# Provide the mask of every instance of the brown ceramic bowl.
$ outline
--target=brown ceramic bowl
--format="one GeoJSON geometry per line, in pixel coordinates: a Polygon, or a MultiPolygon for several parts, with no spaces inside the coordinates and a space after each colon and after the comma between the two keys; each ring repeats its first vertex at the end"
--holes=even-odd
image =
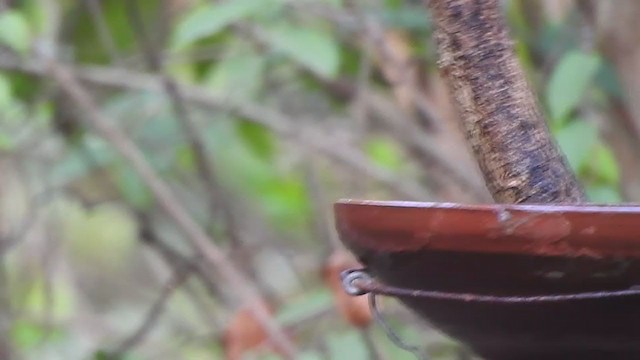
{"type": "MultiPolygon", "coordinates": [[[[508,296],[546,295],[627,289],[640,284],[640,206],[557,205],[468,205],[432,203],[353,201],[345,200],[335,204],[336,224],[341,239],[381,283],[402,288],[508,296]]],[[[400,299],[421,316],[449,335],[463,342],[487,359],[640,359],[640,295],[549,303],[482,303],[407,297],[400,299]]]]}

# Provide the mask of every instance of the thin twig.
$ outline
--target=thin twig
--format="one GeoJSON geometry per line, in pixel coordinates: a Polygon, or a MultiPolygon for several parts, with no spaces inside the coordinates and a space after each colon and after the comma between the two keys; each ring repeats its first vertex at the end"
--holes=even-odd
{"type": "MultiPolygon", "coordinates": [[[[4,256],[12,250],[33,228],[37,221],[41,219],[41,216],[47,205],[51,203],[58,194],[58,190],[47,181],[44,188],[41,192],[32,195],[28,202],[27,201],[28,210],[26,215],[22,217],[21,221],[12,232],[12,233],[0,239],[0,258],[4,256]]],[[[22,171],[17,171],[18,174],[22,174],[22,171]]]]}
{"type": "Polygon", "coordinates": [[[96,29],[101,43],[115,64],[121,64],[121,59],[117,47],[104,16],[104,12],[100,3],[98,0],[85,0],[85,3],[91,16],[96,29]]]}
{"type": "Polygon", "coordinates": [[[133,333],[124,340],[110,355],[111,358],[118,359],[142,343],[158,322],[165,309],[168,302],[177,289],[187,280],[190,272],[185,266],[176,268],[169,281],[164,285],[160,294],[154,303],[149,309],[143,320],[133,333]]]}
{"type": "MultiPolygon", "coordinates": [[[[409,179],[401,179],[398,175],[374,165],[362,152],[343,143],[337,144],[332,137],[314,129],[300,128],[299,122],[283,114],[260,105],[225,97],[213,95],[205,89],[195,86],[180,86],[184,98],[209,110],[216,111],[223,109],[229,110],[246,119],[266,127],[278,135],[292,140],[310,150],[319,152],[345,166],[360,173],[367,178],[377,181],[388,186],[390,190],[407,199],[422,200],[431,198],[425,189],[417,183],[409,179]]],[[[59,68],[81,80],[105,86],[138,90],[162,92],[161,80],[156,76],[127,70],[102,67],[81,67],[73,69],[59,64],[59,68]]],[[[40,76],[47,76],[45,64],[39,61],[22,62],[15,58],[0,55],[0,68],[21,71],[40,76]]]]}
{"type": "Polygon", "coordinates": [[[205,270],[202,265],[202,257],[198,254],[192,255],[190,258],[180,253],[161,240],[154,230],[147,216],[143,214],[138,216],[140,227],[140,231],[139,235],[144,244],[155,251],[166,264],[170,267],[179,267],[187,269],[194,272],[211,297],[216,298],[221,298],[221,292],[215,282],[207,275],[205,270]]]}
{"type": "Polygon", "coordinates": [[[41,270],[44,275],[43,292],[43,313],[44,325],[42,330],[44,334],[39,343],[42,345],[47,343],[53,334],[55,329],[53,325],[55,320],[54,309],[57,300],[54,294],[55,286],[54,280],[57,273],[56,264],[59,260],[59,252],[57,251],[60,244],[58,240],[45,233],[45,248],[42,254],[42,266],[41,270]]]}
{"type": "MultiPolygon", "coordinates": [[[[429,175],[434,178],[440,187],[447,187],[453,179],[459,188],[470,194],[474,201],[483,201],[490,200],[489,195],[478,171],[474,168],[472,163],[462,164],[455,160],[438,146],[434,136],[419,126],[417,121],[387,98],[369,89],[364,101],[372,114],[384,122],[417,156],[419,161],[426,164],[429,169],[435,169],[429,175]]],[[[298,13],[305,14],[312,13],[323,18],[338,27],[360,34],[364,41],[359,41],[353,45],[360,48],[365,53],[369,51],[370,46],[388,62],[395,62],[392,66],[399,68],[407,64],[399,64],[384,36],[384,28],[373,17],[359,14],[354,11],[339,11],[331,6],[311,1],[290,0],[286,2],[288,7],[298,13]]],[[[443,121],[437,114],[435,107],[429,99],[427,94],[415,84],[410,84],[413,105],[422,122],[429,125],[433,130],[444,130],[443,121]]],[[[340,88],[349,91],[352,98],[358,93],[349,82],[340,88]]],[[[336,84],[325,79],[317,79],[323,84],[330,87],[336,84]]],[[[417,82],[417,79],[410,78],[402,80],[417,82]]],[[[306,72],[310,75],[315,76],[313,72],[306,72]]]]}
{"type": "Polygon", "coordinates": [[[369,122],[368,118],[369,107],[367,102],[368,94],[370,90],[370,85],[373,68],[372,64],[371,47],[372,46],[371,42],[365,40],[365,42],[361,56],[357,77],[356,90],[356,94],[353,100],[354,111],[357,124],[360,128],[360,130],[365,130],[369,122]]]}
{"type": "Polygon", "coordinates": [[[207,187],[208,205],[212,216],[220,209],[227,236],[233,245],[239,246],[241,242],[237,229],[237,222],[234,216],[231,206],[214,170],[214,162],[211,156],[208,156],[206,146],[200,137],[201,131],[197,128],[191,112],[176,81],[165,72],[160,52],[156,48],[146,29],[140,12],[139,5],[136,1],[127,1],[129,19],[142,51],[149,70],[160,77],[164,91],[169,98],[175,115],[178,121],[194,155],[198,173],[207,187]]]}
{"type": "Polygon", "coordinates": [[[27,215],[23,217],[20,224],[16,228],[12,234],[3,237],[0,241],[0,257],[4,256],[12,250],[24,237],[33,227],[40,218],[45,204],[53,199],[54,194],[43,193],[45,194],[36,195],[28,204],[29,207],[27,215]]]}
{"type": "MultiPolygon", "coordinates": [[[[371,96],[375,91],[368,85],[372,66],[371,62],[369,45],[374,45],[376,39],[366,39],[364,49],[357,81],[355,87],[350,80],[342,82],[326,78],[303,66],[298,66],[299,70],[307,76],[314,78],[318,83],[326,88],[330,93],[335,92],[340,94],[336,97],[343,101],[351,101],[353,105],[353,112],[357,125],[362,131],[370,115],[380,115],[386,125],[410,124],[414,121],[401,116],[401,121],[396,121],[401,110],[394,107],[392,111],[380,111],[380,108],[392,102],[387,101],[379,96],[375,99],[371,96]],[[345,91],[350,95],[343,96],[345,91]]],[[[455,180],[461,182],[461,187],[469,190],[475,195],[475,186],[467,186],[473,182],[467,181],[468,171],[458,172],[455,166],[451,166],[447,157],[438,156],[443,153],[441,151],[423,153],[427,148],[418,144],[428,142],[428,134],[418,128],[417,133],[419,140],[417,145],[401,136],[401,141],[407,143],[420,151],[420,155],[424,156],[439,168],[452,173],[455,180]],[[464,174],[464,176],[455,176],[458,174],[464,174]]],[[[267,48],[271,46],[263,31],[253,24],[239,23],[234,25],[234,29],[255,44],[259,48],[267,48]]],[[[422,196],[416,199],[423,200],[431,197],[423,191],[422,196]]],[[[433,118],[429,118],[432,123],[436,122],[433,118]]],[[[413,135],[410,140],[417,139],[413,135]]],[[[428,115],[433,115],[432,111],[428,115]]]]}
{"type": "MultiPolygon", "coordinates": [[[[138,221],[140,225],[139,232],[139,237],[143,243],[158,255],[168,268],[177,269],[184,269],[196,277],[210,297],[217,299],[224,300],[222,293],[214,280],[206,274],[206,270],[203,265],[201,256],[197,254],[189,256],[184,255],[179,252],[166,243],[155,230],[148,215],[144,213],[140,213],[138,217],[138,221]]],[[[204,309],[204,305],[201,300],[197,297],[196,291],[192,287],[190,283],[183,284],[184,292],[190,295],[195,307],[199,309],[207,319],[207,323],[214,325],[214,328],[219,328],[221,323],[218,319],[211,317],[209,313],[204,309]]]]}
{"type": "MultiPolygon", "coordinates": [[[[194,251],[203,255],[203,259],[211,266],[217,270],[226,281],[229,288],[239,297],[245,299],[249,303],[255,303],[259,297],[258,292],[241,272],[230,262],[222,251],[215,244],[213,240],[188,213],[166,182],[160,178],[145,158],[141,151],[129,137],[114,125],[114,121],[101,112],[89,93],[68,70],[60,66],[55,61],[50,60],[47,67],[49,74],[85,114],[84,119],[127,160],[155,197],[161,207],[184,233],[190,245],[194,251]]],[[[291,359],[295,358],[296,350],[289,340],[271,316],[260,307],[252,306],[251,310],[261,324],[267,331],[272,340],[286,352],[287,357],[291,359]]]]}
{"type": "Polygon", "coordinates": [[[312,157],[305,168],[305,178],[308,192],[314,208],[313,224],[316,236],[319,240],[327,244],[327,252],[331,253],[343,247],[337,235],[331,219],[331,213],[325,190],[318,177],[317,165],[317,161],[312,157]]]}
{"type": "Polygon", "coordinates": [[[1,256],[0,257],[0,358],[9,360],[12,359],[13,349],[12,349],[10,333],[11,326],[13,322],[10,296],[9,283],[6,270],[6,258],[1,256]]]}

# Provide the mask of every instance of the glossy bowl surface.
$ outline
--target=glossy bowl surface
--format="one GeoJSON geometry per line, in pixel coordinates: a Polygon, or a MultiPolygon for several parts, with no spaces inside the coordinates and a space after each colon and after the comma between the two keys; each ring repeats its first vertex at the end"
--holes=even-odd
{"type": "MultiPolygon", "coordinates": [[[[386,202],[344,200],[335,204],[336,226],[342,241],[382,283],[403,288],[511,296],[543,295],[627,289],[640,284],[640,206],[560,205],[468,205],[441,203],[386,202]]],[[[405,297],[400,299],[421,316],[449,335],[463,342],[487,359],[640,359],[640,296],[548,303],[526,303],[522,304],[480,303],[405,297]]]]}

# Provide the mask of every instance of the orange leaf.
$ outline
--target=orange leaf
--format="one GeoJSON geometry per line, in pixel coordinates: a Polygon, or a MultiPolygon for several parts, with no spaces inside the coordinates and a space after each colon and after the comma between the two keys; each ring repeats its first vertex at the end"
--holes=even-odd
{"type": "Polygon", "coordinates": [[[257,350],[263,347],[268,351],[270,347],[268,333],[255,317],[252,311],[252,307],[258,307],[270,314],[273,314],[273,308],[265,301],[260,299],[252,303],[246,303],[236,311],[229,323],[223,336],[223,344],[226,360],[241,360],[246,353],[257,350]]]}
{"type": "Polygon", "coordinates": [[[359,328],[367,327],[371,323],[372,317],[366,296],[353,297],[345,293],[342,287],[340,276],[341,272],[348,269],[362,267],[349,253],[344,250],[337,250],[327,260],[323,272],[324,280],[327,286],[331,289],[337,309],[343,318],[352,325],[359,328]]]}

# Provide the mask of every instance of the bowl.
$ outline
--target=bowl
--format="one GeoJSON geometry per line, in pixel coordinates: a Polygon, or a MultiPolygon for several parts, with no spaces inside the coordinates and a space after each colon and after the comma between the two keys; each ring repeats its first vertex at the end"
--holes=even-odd
{"type": "MultiPolygon", "coordinates": [[[[342,241],[359,259],[371,275],[383,284],[399,288],[497,296],[527,296],[554,295],[625,290],[640,285],[640,205],[468,205],[447,203],[397,202],[342,200],[335,204],[336,227],[342,241]]],[[[405,296],[399,299],[421,317],[445,333],[467,345],[479,355],[487,359],[640,359],[640,295],[582,299],[554,302],[527,302],[517,303],[464,301],[405,296]]]]}

